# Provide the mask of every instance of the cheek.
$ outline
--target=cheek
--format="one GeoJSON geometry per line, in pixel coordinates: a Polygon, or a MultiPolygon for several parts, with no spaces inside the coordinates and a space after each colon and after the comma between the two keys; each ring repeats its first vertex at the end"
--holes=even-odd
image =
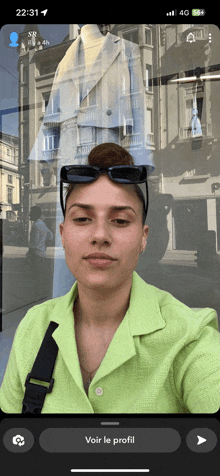
{"type": "MultiPolygon", "coordinates": [[[[118,252],[122,259],[130,255],[131,258],[139,255],[141,244],[142,237],[139,226],[132,227],[111,229],[111,237],[109,243],[111,244],[111,248],[118,252]]],[[[78,227],[66,226],[63,231],[62,238],[63,245],[65,248],[66,255],[70,253],[74,255],[75,260],[76,258],[82,256],[86,248],[88,251],[88,246],[91,247],[89,240],[91,237],[91,227],[78,227]]],[[[95,234],[93,239],[96,240],[95,234]]],[[[106,241],[108,238],[106,235],[106,241]]]]}
{"type": "Polygon", "coordinates": [[[82,237],[78,236],[80,235],[70,227],[66,226],[63,231],[62,238],[62,242],[64,247],[65,245],[65,250],[67,253],[69,249],[72,253],[73,252],[75,248],[76,252],[79,246],[81,240],[82,243],[82,237]]]}
{"type": "Polygon", "coordinates": [[[132,230],[132,232],[124,234],[123,238],[121,241],[123,252],[126,256],[130,254],[130,255],[135,256],[138,254],[139,254],[139,250],[141,246],[141,237],[139,229],[135,230],[132,230]]]}
{"type": "Polygon", "coordinates": [[[66,233],[65,238],[66,246],[71,249],[77,248],[80,244],[80,241],[82,244],[83,240],[81,236],[80,238],[80,235],[76,233],[66,233]]]}

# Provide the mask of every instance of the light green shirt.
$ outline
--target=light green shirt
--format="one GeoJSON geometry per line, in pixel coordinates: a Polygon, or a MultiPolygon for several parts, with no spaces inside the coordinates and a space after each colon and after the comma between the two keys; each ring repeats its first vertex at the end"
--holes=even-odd
{"type": "Polygon", "coordinates": [[[0,407],[4,413],[21,413],[25,389],[26,376],[30,372],[50,321],[56,321],[59,325],[52,335],[59,348],[53,374],[55,380],[52,392],[46,395],[42,413],[172,413],[216,413],[220,407],[220,340],[216,312],[208,308],[195,312],[166,292],[146,283],[137,273],[133,273],[129,308],[114,335],[102,362],[89,387],[88,397],[85,392],[79,364],[74,328],[73,302],[78,295],[77,280],[68,294],[45,302],[30,309],[17,328],[3,382],[0,391],[0,407]]]}

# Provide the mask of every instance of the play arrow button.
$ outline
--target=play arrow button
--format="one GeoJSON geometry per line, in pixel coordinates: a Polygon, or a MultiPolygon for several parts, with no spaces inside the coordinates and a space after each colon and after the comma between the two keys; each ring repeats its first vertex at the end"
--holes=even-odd
{"type": "Polygon", "coordinates": [[[208,440],[198,435],[197,436],[198,440],[197,445],[199,445],[207,441],[208,440]]]}
{"type": "Polygon", "coordinates": [[[216,447],[217,443],[217,439],[216,435],[213,430],[212,430],[208,428],[195,428],[189,432],[186,438],[186,442],[189,449],[192,451],[199,453],[205,453],[211,451],[216,447]]]}

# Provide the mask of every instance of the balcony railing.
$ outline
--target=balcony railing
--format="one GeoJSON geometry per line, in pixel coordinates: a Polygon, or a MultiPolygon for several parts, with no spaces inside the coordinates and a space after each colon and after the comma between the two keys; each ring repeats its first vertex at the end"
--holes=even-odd
{"type": "Polygon", "coordinates": [[[93,148],[98,144],[95,143],[88,143],[90,144],[85,144],[77,146],[77,153],[75,159],[79,161],[85,156],[89,156],[88,155],[93,148]]]}
{"type": "MultiPolygon", "coordinates": [[[[191,127],[187,127],[185,128],[179,128],[179,140],[181,140],[190,139],[194,137],[192,135],[192,131],[191,127]]],[[[212,135],[212,125],[210,124],[204,124],[200,127],[202,127],[202,136],[205,137],[211,137],[212,135]]]]}
{"type": "Polygon", "coordinates": [[[121,144],[123,147],[127,147],[129,146],[141,144],[140,139],[140,133],[136,133],[138,134],[131,134],[127,135],[123,140],[122,138],[121,144]]]}
{"type": "Polygon", "coordinates": [[[42,153],[42,160],[49,161],[49,160],[53,160],[58,158],[58,153],[59,149],[53,149],[49,150],[43,150],[42,153]]]}
{"type": "Polygon", "coordinates": [[[149,145],[153,145],[154,143],[154,133],[152,132],[150,133],[146,133],[146,144],[149,145]]]}

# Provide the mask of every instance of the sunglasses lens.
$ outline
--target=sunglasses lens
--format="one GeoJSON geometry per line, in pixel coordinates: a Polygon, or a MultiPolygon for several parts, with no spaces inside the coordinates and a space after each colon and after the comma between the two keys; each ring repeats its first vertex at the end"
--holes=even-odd
{"type": "MultiPolygon", "coordinates": [[[[145,166],[133,166],[129,167],[123,166],[115,166],[110,171],[110,175],[113,181],[126,184],[131,183],[136,183],[145,181],[147,178],[147,172],[145,166]]],[[[84,183],[91,182],[100,175],[98,170],[91,166],[85,166],[81,165],[79,166],[63,167],[61,170],[61,176],[64,181],[70,183],[84,183]]]]}
{"type": "Polygon", "coordinates": [[[97,172],[95,169],[85,166],[76,167],[72,166],[69,170],[66,170],[66,177],[65,177],[68,182],[71,183],[77,182],[77,183],[81,182],[85,183],[90,181],[97,177],[97,172]]]}
{"type": "Polygon", "coordinates": [[[112,170],[111,171],[111,175],[113,180],[117,181],[120,183],[138,183],[138,182],[146,179],[146,169],[143,167],[130,167],[119,167],[112,170]]]}

